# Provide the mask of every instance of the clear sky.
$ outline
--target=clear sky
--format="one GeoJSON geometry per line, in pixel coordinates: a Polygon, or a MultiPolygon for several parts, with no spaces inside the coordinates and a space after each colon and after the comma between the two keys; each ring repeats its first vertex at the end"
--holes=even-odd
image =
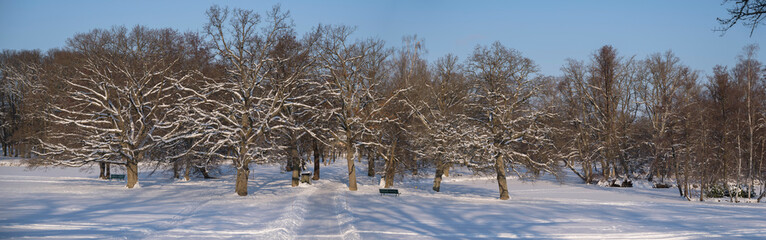
{"type": "Polygon", "coordinates": [[[359,27],[355,37],[362,38],[376,36],[386,41],[389,46],[400,46],[402,36],[416,34],[425,40],[429,61],[451,52],[465,60],[477,44],[487,44],[497,41],[520,51],[539,65],[542,74],[561,75],[560,68],[567,58],[586,60],[599,47],[606,44],[615,46],[622,56],[643,58],[652,53],[673,50],[683,63],[706,74],[717,64],[733,66],[744,45],[758,43],[762,49],[758,59],[766,63],[766,26],[761,26],[751,37],[746,27],[736,26],[724,35],[712,29],[719,27],[715,17],[727,16],[721,0],[574,1],[557,0],[537,1],[310,1],[168,1],[23,0],[0,0],[0,49],[46,49],[64,47],[66,39],[77,33],[119,25],[131,26],[139,24],[151,27],[169,27],[184,31],[200,31],[206,20],[204,13],[212,4],[249,9],[263,13],[276,3],[280,2],[284,8],[290,10],[298,31],[305,32],[318,24],[345,24],[359,27]]]}

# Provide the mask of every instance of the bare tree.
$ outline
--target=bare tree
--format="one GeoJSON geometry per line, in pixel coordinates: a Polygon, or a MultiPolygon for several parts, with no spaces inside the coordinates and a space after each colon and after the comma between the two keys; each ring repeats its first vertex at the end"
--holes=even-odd
{"type": "MultiPolygon", "coordinates": [[[[743,54],[739,56],[739,61],[732,71],[734,79],[743,91],[744,97],[744,109],[743,123],[745,131],[742,137],[745,141],[746,149],[738,146],[739,150],[743,150],[747,157],[747,162],[748,170],[747,177],[748,187],[747,196],[749,199],[754,183],[754,163],[758,142],[756,134],[764,127],[757,123],[764,121],[763,115],[757,113],[764,112],[763,100],[764,96],[763,73],[765,70],[760,62],[756,59],[758,49],[758,45],[749,45],[743,48],[743,54]]],[[[737,183],[737,187],[740,188],[741,166],[741,162],[738,162],[737,183]]],[[[741,154],[738,159],[742,158],[741,154]]]]}
{"type": "Polygon", "coordinates": [[[201,91],[187,90],[194,93],[186,99],[194,115],[190,120],[198,127],[194,136],[199,138],[196,145],[210,157],[231,161],[237,170],[235,192],[241,196],[246,196],[250,164],[256,160],[268,161],[264,154],[280,150],[280,143],[275,142],[269,135],[281,122],[277,120],[285,108],[288,98],[293,97],[293,92],[299,85],[299,81],[310,68],[310,62],[295,60],[310,53],[310,47],[295,51],[281,51],[278,46],[288,41],[293,41],[294,31],[288,12],[283,12],[279,6],[274,6],[262,20],[261,15],[250,10],[221,8],[213,5],[207,12],[208,22],[205,27],[205,32],[215,47],[217,55],[225,68],[227,73],[221,79],[207,78],[201,91]],[[282,67],[288,67],[290,71],[278,71],[282,67]],[[264,26],[259,28],[264,20],[264,26]],[[286,64],[291,61],[296,64],[286,64]]]}
{"type": "Polygon", "coordinates": [[[565,162],[565,165],[583,180],[587,184],[594,182],[596,160],[598,160],[598,141],[594,130],[591,126],[592,122],[592,118],[590,112],[592,112],[588,99],[588,89],[582,85],[586,82],[587,72],[587,66],[582,62],[569,59],[567,63],[562,69],[564,76],[559,82],[558,89],[561,95],[561,109],[558,114],[562,119],[562,126],[556,135],[558,139],[558,146],[561,150],[562,158],[565,162]],[[575,162],[579,163],[581,170],[579,171],[575,169],[575,162]]]}
{"type": "Polygon", "coordinates": [[[0,145],[5,156],[17,156],[29,157],[29,148],[32,138],[39,137],[40,133],[44,128],[41,123],[43,112],[38,109],[44,109],[43,103],[44,99],[44,82],[47,78],[44,63],[47,56],[38,51],[14,51],[4,50],[0,56],[0,145]]]}
{"type": "Polygon", "coordinates": [[[80,166],[93,162],[103,162],[125,165],[127,170],[127,187],[132,189],[138,182],[138,163],[145,159],[145,153],[157,145],[157,140],[172,137],[178,124],[170,120],[167,114],[176,95],[172,94],[178,82],[185,79],[182,73],[173,69],[180,56],[169,51],[168,46],[163,44],[163,34],[174,31],[167,29],[154,30],[138,26],[129,31],[123,27],[116,27],[110,30],[95,30],[89,33],[79,34],[69,40],[68,47],[78,54],[81,63],[76,69],[76,76],[62,79],[73,89],[69,91],[68,101],[57,104],[54,110],[49,116],[53,123],[72,128],[68,131],[52,134],[59,138],[74,138],[79,142],[44,142],[45,149],[35,153],[42,155],[51,156],[56,164],[71,166],[80,166]]]}
{"type": "MultiPolygon", "coordinates": [[[[690,96],[683,90],[688,90],[687,86],[696,82],[697,75],[687,67],[680,64],[680,60],[670,50],[662,54],[654,54],[647,58],[644,62],[646,72],[639,90],[640,99],[645,107],[645,113],[651,123],[652,147],[654,156],[651,165],[654,170],[659,173],[661,169],[674,169],[677,182],[681,175],[678,169],[679,153],[685,146],[680,142],[675,130],[678,124],[683,124],[679,120],[682,108],[690,96]]],[[[677,184],[680,192],[682,184],[677,184]]]]}
{"type": "Polygon", "coordinates": [[[381,86],[378,91],[378,97],[375,101],[377,106],[382,108],[382,114],[372,116],[371,125],[373,132],[370,136],[376,144],[374,149],[381,158],[385,160],[385,169],[384,176],[386,188],[392,186],[395,174],[409,171],[416,176],[422,162],[422,155],[418,157],[414,131],[408,128],[418,121],[416,118],[410,103],[420,102],[424,96],[423,92],[427,91],[426,84],[430,78],[430,73],[426,62],[422,57],[426,52],[424,45],[424,40],[413,35],[403,37],[402,46],[388,63],[390,70],[385,82],[381,86]],[[401,166],[401,171],[395,170],[401,166]]]}
{"type": "Polygon", "coordinates": [[[756,28],[760,25],[764,15],[766,12],[766,0],[724,0],[723,3],[734,2],[732,6],[727,9],[729,16],[725,18],[717,18],[717,21],[723,26],[716,31],[720,31],[725,32],[738,23],[743,22],[743,25],[750,28],[750,36],[752,36],[756,28]]]}
{"type": "Polygon", "coordinates": [[[533,174],[542,170],[552,172],[554,167],[554,159],[535,156],[538,147],[542,147],[546,141],[546,128],[541,125],[541,118],[546,117],[546,113],[532,107],[529,101],[539,92],[540,79],[532,76],[538,70],[531,59],[524,57],[516,50],[507,48],[498,42],[494,42],[490,47],[477,46],[468,63],[468,72],[475,85],[472,90],[470,112],[469,116],[474,126],[467,137],[473,146],[474,151],[472,167],[479,170],[483,170],[489,168],[493,169],[497,177],[500,199],[505,200],[509,199],[506,177],[508,167],[520,176],[524,176],[517,167],[523,166],[533,174]]]}
{"type": "Polygon", "coordinates": [[[731,174],[729,172],[737,155],[735,154],[736,142],[736,128],[739,122],[735,120],[738,117],[737,110],[739,106],[740,93],[726,68],[722,66],[716,66],[713,70],[713,76],[709,77],[709,81],[707,85],[708,97],[707,107],[710,108],[711,128],[711,146],[714,150],[713,155],[717,161],[709,166],[714,174],[716,179],[712,181],[729,188],[728,180],[731,174]]]}
{"type": "Polygon", "coordinates": [[[432,75],[429,81],[423,83],[422,89],[416,89],[412,92],[422,95],[420,99],[408,99],[407,103],[417,117],[418,121],[411,123],[409,131],[415,134],[414,138],[417,155],[429,161],[435,168],[433,191],[439,192],[443,176],[448,172],[451,165],[464,162],[469,156],[465,154],[465,148],[461,146],[464,126],[469,122],[464,112],[468,94],[469,86],[466,80],[463,67],[456,56],[449,54],[436,60],[432,75]]]}
{"type": "Polygon", "coordinates": [[[378,63],[383,63],[391,53],[386,49],[383,41],[372,39],[364,41],[352,41],[348,39],[355,29],[345,26],[323,26],[322,31],[323,40],[320,45],[321,49],[322,75],[326,82],[334,108],[330,110],[335,122],[330,130],[334,143],[344,148],[348,166],[349,191],[357,191],[356,175],[354,160],[361,146],[376,144],[372,142],[364,142],[365,136],[372,132],[371,126],[380,123],[382,109],[394,99],[396,95],[380,96],[378,90],[381,86],[383,72],[377,69],[383,67],[378,63]]]}
{"type": "Polygon", "coordinates": [[[573,149],[584,163],[583,168],[587,167],[585,179],[590,179],[591,162],[598,162],[601,168],[603,180],[608,180],[616,178],[617,162],[621,165],[625,177],[629,176],[631,171],[627,162],[626,149],[633,147],[628,143],[630,138],[630,129],[636,118],[638,107],[636,99],[636,65],[632,59],[624,60],[617,55],[617,50],[610,46],[604,46],[593,54],[591,64],[587,65],[581,62],[571,61],[564,67],[566,87],[574,111],[581,111],[577,121],[572,123],[579,128],[578,133],[580,137],[573,149]]]}

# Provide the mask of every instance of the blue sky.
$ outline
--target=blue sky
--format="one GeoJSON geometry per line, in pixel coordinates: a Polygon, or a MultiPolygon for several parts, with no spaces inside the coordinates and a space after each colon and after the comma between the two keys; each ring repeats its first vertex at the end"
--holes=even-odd
{"type": "Polygon", "coordinates": [[[673,50],[683,63],[706,74],[716,64],[733,65],[743,46],[753,43],[761,45],[760,60],[766,63],[766,26],[761,26],[750,38],[748,29],[738,25],[724,35],[713,31],[718,25],[715,19],[726,15],[722,0],[567,1],[559,0],[537,1],[286,1],[99,1],[92,0],[50,1],[33,0],[23,1],[0,0],[0,49],[47,49],[65,46],[66,39],[77,33],[119,25],[131,26],[139,24],[151,27],[169,27],[184,31],[200,31],[205,22],[204,11],[214,4],[250,9],[263,13],[276,3],[281,3],[284,8],[290,10],[298,31],[305,32],[318,24],[344,24],[358,27],[356,38],[380,37],[391,46],[399,46],[403,36],[416,34],[425,40],[429,61],[451,52],[465,60],[477,44],[487,44],[497,41],[520,51],[538,64],[542,74],[560,75],[560,68],[567,58],[586,60],[599,47],[606,44],[615,46],[622,56],[643,58],[652,53],[673,50]]]}

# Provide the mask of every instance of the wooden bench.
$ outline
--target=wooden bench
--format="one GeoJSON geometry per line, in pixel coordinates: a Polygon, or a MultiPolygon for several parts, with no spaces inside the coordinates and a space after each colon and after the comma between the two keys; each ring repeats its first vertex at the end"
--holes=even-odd
{"type": "Polygon", "coordinates": [[[126,176],[125,174],[110,174],[109,178],[110,180],[113,179],[125,180],[126,176]]]}
{"type": "Polygon", "coordinates": [[[381,195],[382,196],[386,194],[389,194],[394,195],[398,197],[400,193],[399,193],[398,189],[390,189],[380,188],[379,191],[381,195]]]}

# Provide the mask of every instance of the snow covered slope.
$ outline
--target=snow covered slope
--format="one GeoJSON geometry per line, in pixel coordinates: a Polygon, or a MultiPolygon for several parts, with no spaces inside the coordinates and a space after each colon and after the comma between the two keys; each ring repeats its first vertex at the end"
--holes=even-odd
{"type": "Polygon", "coordinates": [[[176,181],[159,172],[151,176],[142,174],[139,189],[125,189],[124,182],[98,180],[95,169],[64,169],[56,168],[28,170],[15,164],[0,164],[0,238],[90,238],[167,239],[171,238],[326,239],[491,239],[503,238],[654,239],[724,238],[766,239],[766,204],[745,204],[689,202],[677,197],[675,189],[621,189],[544,181],[531,183],[509,180],[511,201],[497,200],[497,185],[492,178],[463,175],[446,178],[439,194],[430,190],[431,178],[406,178],[395,185],[402,193],[401,197],[379,196],[377,179],[360,176],[360,191],[349,192],[345,184],[345,165],[340,163],[322,167],[322,180],[290,188],[290,173],[280,173],[278,166],[254,166],[248,197],[239,197],[233,192],[234,183],[231,174],[208,180],[176,181]]]}

